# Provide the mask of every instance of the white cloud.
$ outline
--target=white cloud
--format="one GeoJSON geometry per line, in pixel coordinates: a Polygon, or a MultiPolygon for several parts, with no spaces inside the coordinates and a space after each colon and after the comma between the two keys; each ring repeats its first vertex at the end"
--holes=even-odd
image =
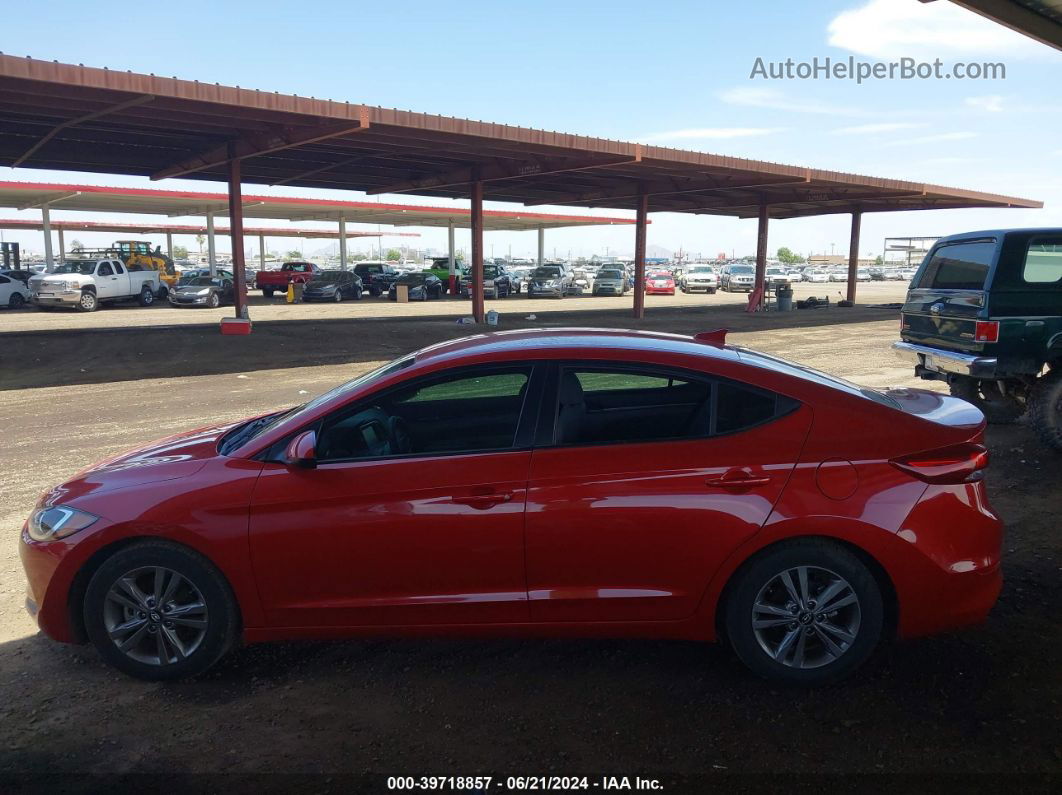
{"type": "Polygon", "coordinates": [[[909,56],[928,61],[956,56],[997,57],[1006,55],[1035,57],[1038,50],[1047,49],[1024,36],[950,2],[921,3],[916,0],[870,0],[860,7],[840,13],[828,24],[829,44],[862,55],[874,58],[887,59],[909,56]]]}
{"type": "Polygon", "coordinates": [[[782,132],[784,128],[722,127],[718,128],[691,128],[660,132],[642,136],[641,140],[648,142],[656,142],[686,140],[719,140],[768,135],[782,132]]]}
{"type": "Polygon", "coordinates": [[[954,132],[935,134],[906,139],[902,139],[888,142],[886,146],[921,145],[970,139],[978,136],[978,133],[970,131],[957,131],[954,132]]]}
{"type": "Polygon", "coordinates": [[[834,135],[872,134],[919,128],[926,126],[925,124],[909,122],[884,122],[882,123],[871,123],[839,128],[832,131],[834,135]]]}
{"type": "Polygon", "coordinates": [[[812,100],[800,101],[773,88],[736,88],[721,92],[719,96],[722,101],[729,104],[763,108],[781,111],[859,117],[877,115],[870,111],[855,107],[822,103],[812,100]]]}
{"type": "Polygon", "coordinates": [[[999,95],[988,95],[984,96],[967,97],[964,101],[967,106],[981,109],[990,112],[1001,112],[1003,109],[1003,96],[999,95]]]}

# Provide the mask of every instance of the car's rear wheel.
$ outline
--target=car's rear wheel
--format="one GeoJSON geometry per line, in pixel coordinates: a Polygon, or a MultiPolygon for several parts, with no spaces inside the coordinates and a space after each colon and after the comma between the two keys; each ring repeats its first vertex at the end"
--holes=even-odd
{"type": "Polygon", "coordinates": [[[86,632],[104,660],[125,673],[146,680],[172,680],[201,674],[217,662],[233,645],[239,621],[235,599],[220,572],[200,554],[181,546],[161,541],[148,541],[124,548],[105,561],[94,574],[87,589],[83,607],[86,632]]]}
{"type": "Polygon", "coordinates": [[[25,297],[20,293],[14,292],[9,296],[8,305],[10,309],[20,309],[25,303],[25,297]]]}
{"type": "Polygon", "coordinates": [[[1045,444],[1057,451],[1062,452],[1062,368],[1055,366],[1036,383],[1031,394],[1029,409],[1031,422],[1037,434],[1045,444]]]}
{"type": "Polygon", "coordinates": [[[728,590],[724,619],[725,632],[736,654],[753,672],[767,679],[798,685],[813,686],[836,681],[851,673],[867,659],[880,641],[883,629],[884,607],[880,589],[870,569],[855,555],[840,545],[826,540],[811,539],[783,543],[766,551],[739,571],[728,590]]]}
{"type": "Polygon", "coordinates": [[[149,285],[144,285],[138,297],[138,301],[141,306],[147,307],[153,305],[155,301],[155,293],[149,285]]]}
{"type": "Polygon", "coordinates": [[[1010,393],[1002,391],[1002,382],[963,377],[953,378],[949,385],[951,394],[973,404],[980,409],[989,423],[996,424],[1010,424],[1016,422],[1027,411],[1027,403],[1010,393]]]}

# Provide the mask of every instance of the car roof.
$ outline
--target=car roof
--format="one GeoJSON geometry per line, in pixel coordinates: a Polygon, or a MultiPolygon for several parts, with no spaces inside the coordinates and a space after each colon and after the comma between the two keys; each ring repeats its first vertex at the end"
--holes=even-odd
{"type": "Polygon", "coordinates": [[[484,357],[504,359],[511,355],[522,358],[533,351],[534,355],[545,358],[561,358],[574,354],[585,356],[594,350],[599,350],[678,354],[705,356],[737,361],[738,357],[735,348],[699,342],[688,336],[658,332],[588,328],[551,328],[538,330],[521,330],[486,333],[440,343],[421,349],[414,354],[414,361],[419,364],[457,362],[463,359],[484,357]]]}
{"type": "Polygon", "coordinates": [[[1014,228],[979,230],[960,233],[939,238],[936,244],[973,238],[990,237],[999,237],[1014,234],[1039,234],[1062,235],[1062,227],[1036,227],[1032,228],[1014,228]]]}

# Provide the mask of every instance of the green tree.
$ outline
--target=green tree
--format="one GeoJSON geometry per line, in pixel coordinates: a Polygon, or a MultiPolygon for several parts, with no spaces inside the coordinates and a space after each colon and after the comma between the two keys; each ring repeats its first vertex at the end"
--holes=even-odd
{"type": "Polygon", "coordinates": [[[289,250],[285,255],[285,259],[294,260],[298,260],[302,258],[302,253],[298,250],[289,250]]]}
{"type": "Polygon", "coordinates": [[[84,249],[84,245],[81,241],[77,239],[73,239],[70,244],[71,248],[71,251],[81,250],[84,249]]]}
{"type": "Polygon", "coordinates": [[[874,263],[876,266],[880,266],[884,264],[883,256],[881,255],[877,255],[875,259],[874,263]]]}
{"type": "Polygon", "coordinates": [[[395,248],[391,248],[386,251],[384,258],[385,260],[390,261],[400,260],[402,257],[400,250],[395,248]]]}
{"type": "Polygon", "coordinates": [[[203,245],[206,239],[204,235],[198,233],[195,238],[198,245],[198,250],[201,255],[203,249],[203,245]]]}
{"type": "Polygon", "coordinates": [[[173,247],[173,256],[177,259],[186,259],[188,256],[188,251],[187,247],[177,245],[173,247]]]}
{"type": "Polygon", "coordinates": [[[779,261],[785,264],[796,264],[805,262],[805,258],[799,255],[795,254],[792,250],[787,247],[782,247],[777,250],[776,257],[779,261]]]}

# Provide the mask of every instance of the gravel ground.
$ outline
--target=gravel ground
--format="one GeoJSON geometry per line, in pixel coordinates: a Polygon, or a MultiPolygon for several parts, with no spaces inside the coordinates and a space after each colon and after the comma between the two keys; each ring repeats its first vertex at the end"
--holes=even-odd
{"type": "MultiPolygon", "coordinates": [[[[913,789],[955,785],[993,791],[1007,785],[1059,791],[1062,639],[1059,457],[1040,448],[1025,425],[990,429],[993,463],[988,482],[993,505],[1008,523],[1004,595],[986,625],[952,635],[887,646],[852,681],[812,693],[774,688],[752,678],[722,649],[683,642],[386,640],[266,645],[239,650],[200,681],[148,685],[104,668],[91,648],[58,645],[40,636],[22,608],[23,578],[15,547],[17,532],[40,490],[94,459],[178,429],[299,401],[405,350],[468,333],[440,311],[411,319],[324,317],[311,321],[282,317],[258,324],[250,338],[221,338],[211,325],[181,329],[60,332],[50,325],[58,314],[10,313],[37,321],[10,334],[7,314],[0,318],[0,421],[6,470],[0,519],[9,534],[0,555],[0,791],[85,791],[118,786],[246,790],[383,791],[388,775],[590,775],[591,789],[607,775],[658,778],[666,791],[808,789],[837,785],[913,789]],[[862,773],[841,783],[820,777],[862,773]]],[[[639,327],[688,332],[728,325],[734,341],[804,362],[869,385],[913,383],[909,370],[888,352],[897,327],[895,310],[839,309],[748,317],[734,303],[679,296],[674,304],[655,303],[639,327]]],[[[516,321],[524,310],[506,312],[502,327],[549,325],[632,326],[628,309],[572,300],[533,321],[516,321]]],[[[171,311],[114,308],[81,319],[139,317],[171,311]]]]}

